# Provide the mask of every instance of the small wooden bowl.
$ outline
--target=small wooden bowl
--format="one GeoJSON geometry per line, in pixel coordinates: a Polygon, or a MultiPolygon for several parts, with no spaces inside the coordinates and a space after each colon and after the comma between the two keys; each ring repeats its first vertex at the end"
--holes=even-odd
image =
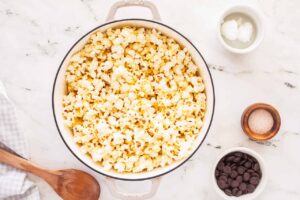
{"type": "Polygon", "coordinates": [[[256,103],[252,105],[251,105],[248,107],[246,109],[243,113],[241,120],[241,125],[243,130],[248,136],[250,138],[257,141],[265,141],[270,139],[275,136],[278,132],[280,128],[281,124],[281,119],[278,111],[272,106],[267,104],[261,103],[256,103]],[[248,121],[250,116],[255,110],[260,110],[258,109],[262,109],[267,111],[272,115],[274,123],[272,128],[267,132],[263,134],[260,134],[255,132],[250,129],[248,121]]]}

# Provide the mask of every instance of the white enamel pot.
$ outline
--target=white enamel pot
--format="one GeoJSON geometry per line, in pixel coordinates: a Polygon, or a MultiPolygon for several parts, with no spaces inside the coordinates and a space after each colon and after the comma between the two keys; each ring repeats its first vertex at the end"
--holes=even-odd
{"type": "Polygon", "coordinates": [[[64,142],[74,156],[91,169],[107,177],[107,183],[113,195],[122,199],[147,199],[154,195],[159,185],[159,177],[177,168],[187,161],[197,150],[200,147],[208,133],[213,117],[215,100],[214,89],[212,78],[207,65],[203,57],[193,44],[185,37],[177,31],[166,25],[161,23],[159,14],[155,6],[151,2],[138,0],[140,1],[132,1],[118,2],[113,5],[109,13],[107,20],[108,22],[95,28],[86,34],[73,45],[64,58],[57,72],[53,88],[52,102],[54,117],[58,130],[64,142]],[[126,25],[149,28],[154,28],[160,31],[166,35],[174,39],[179,43],[188,49],[196,65],[200,67],[200,71],[205,83],[207,98],[207,109],[202,129],[197,138],[195,144],[192,148],[191,154],[186,156],[185,158],[165,167],[156,169],[152,171],[140,173],[118,173],[114,171],[107,171],[92,161],[91,158],[82,153],[79,148],[73,140],[71,132],[64,124],[64,120],[62,114],[63,109],[62,104],[62,98],[66,91],[66,83],[64,78],[65,72],[71,56],[76,52],[82,48],[92,33],[96,31],[104,31],[109,28],[120,27],[126,25]],[[125,194],[117,190],[115,184],[115,179],[134,181],[138,181],[150,179],[152,182],[152,186],[149,192],[145,194],[125,194]],[[151,10],[153,16],[153,20],[139,19],[131,19],[113,20],[115,13],[119,8],[129,6],[140,6],[145,7],[151,10]]]}

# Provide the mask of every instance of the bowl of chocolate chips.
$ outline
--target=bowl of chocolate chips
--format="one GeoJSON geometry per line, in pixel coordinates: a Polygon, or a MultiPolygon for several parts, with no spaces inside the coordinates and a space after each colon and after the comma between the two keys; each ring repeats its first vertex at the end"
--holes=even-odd
{"type": "Polygon", "coordinates": [[[267,175],[264,162],[261,156],[256,152],[250,149],[243,147],[235,147],[225,151],[218,157],[217,161],[214,166],[213,177],[213,183],[215,188],[217,192],[223,199],[230,200],[235,199],[246,200],[250,200],[254,199],[261,193],[265,186],[267,178],[267,175]]]}

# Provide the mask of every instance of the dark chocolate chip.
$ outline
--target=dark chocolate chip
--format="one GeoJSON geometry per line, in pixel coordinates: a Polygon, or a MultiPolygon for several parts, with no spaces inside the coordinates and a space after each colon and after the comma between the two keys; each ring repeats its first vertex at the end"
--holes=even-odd
{"type": "Polygon", "coordinates": [[[236,195],[239,190],[238,188],[234,188],[232,189],[232,193],[235,197],[236,195]]]}
{"type": "Polygon", "coordinates": [[[226,176],[227,178],[227,174],[226,174],[221,171],[219,171],[219,176],[226,176]]]}
{"type": "Polygon", "coordinates": [[[220,161],[217,166],[218,171],[219,170],[222,170],[224,166],[224,163],[220,161]]]}
{"type": "Polygon", "coordinates": [[[239,174],[243,174],[245,172],[245,168],[241,166],[240,167],[239,166],[237,170],[239,174]]]}
{"type": "Polygon", "coordinates": [[[235,188],[239,186],[239,182],[235,180],[231,182],[231,187],[235,188]]]}
{"type": "Polygon", "coordinates": [[[230,157],[226,158],[227,163],[228,162],[233,161],[235,157],[233,156],[228,156],[230,157]]]}
{"type": "Polygon", "coordinates": [[[223,181],[227,182],[227,177],[223,175],[222,175],[217,179],[220,180],[225,180],[223,181]]]}
{"type": "Polygon", "coordinates": [[[230,166],[226,166],[223,168],[223,172],[227,174],[230,174],[231,172],[231,167],[230,166]]]}
{"type": "Polygon", "coordinates": [[[236,166],[236,163],[233,163],[229,166],[232,168],[236,166]]]}
{"type": "Polygon", "coordinates": [[[247,162],[247,160],[243,160],[238,164],[243,165],[244,165],[245,162],[247,162]]]}
{"type": "Polygon", "coordinates": [[[241,183],[243,179],[242,176],[238,176],[236,179],[237,182],[240,183],[241,183]]]}
{"type": "Polygon", "coordinates": [[[242,191],[238,191],[235,196],[237,197],[241,196],[243,192],[242,191]]]}
{"type": "Polygon", "coordinates": [[[243,153],[239,152],[235,152],[234,155],[238,157],[242,157],[243,153]]]}
{"type": "Polygon", "coordinates": [[[259,174],[254,172],[255,173],[251,173],[251,176],[254,177],[259,177],[259,174]]]}
{"type": "Polygon", "coordinates": [[[232,170],[230,175],[232,178],[236,178],[238,174],[238,172],[234,170],[232,170]]]}
{"type": "Polygon", "coordinates": [[[225,189],[225,191],[224,191],[226,195],[231,196],[232,196],[232,191],[229,189],[225,189]]]}
{"type": "Polygon", "coordinates": [[[218,180],[217,183],[220,188],[223,189],[227,188],[228,186],[224,180],[218,180]]]}
{"type": "Polygon", "coordinates": [[[243,174],[243,180],[245,181],[249,181],[250,177],[250,174],[246,172],[246,173],[243,174]]]}
{"type": "Polygon", "coordinates": [[[255,186],[251,184],[248,184],[247,187],[247,191],[248,193],[252,193],[255,189],[255,186]]]}
{"type": "Polygon", "coordinates": [[[241,159],[241,157],[235,157],[233,161],[234,162],[236,163],[240,161],[241,159]]]}
{"type": "Polygon", "coordinates": [[[220,174],[218,170],[215,170],[215,177],[218,177],[220,174]]]}
{"type": "Polygon", "coordinates": [[[258,163],[255,163],[253,167],[254,170],[257,171],[260,169],[260,168],[258,163]]]}
{"type": "Polygon", "coordinates": [[[239,189],[242,191],[246,191],[247,187],[248,186],[244,183],[242,183],[239,185],[239,189]]]}
{"type": "Polygon", "coordinates": [[[228,178],[227,181],[227,182],[230,186],[233,179],[232,178],[228,178]]]}
{"type": "Polygon", "coordinates": [[[251,167],[251,163],[248,161],[243,165],[247,168],[250,168],[251,167]]]}
{"type": "Polygon", "coordinates": [[[256,185],[254,186],[258,185],[259,181],[259,178],[257,177],[251,177],[249,182],[253,185],[256,185]]]}

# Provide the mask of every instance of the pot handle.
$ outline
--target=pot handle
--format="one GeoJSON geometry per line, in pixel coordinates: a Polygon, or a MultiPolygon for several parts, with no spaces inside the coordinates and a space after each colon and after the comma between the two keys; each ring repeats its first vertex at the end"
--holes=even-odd
{"type": "Polygon", "coordinates": [[[139,0],[122,0],[124,1],[119,1],[113,4],[110,10],[106,19],[106,21],[113,21],[116,13],[119,8],[128,7],[135,7],[133,6],[139,7],[143,7],[147,8],[151,11],[153,19],[157,21],[161,21],[161,18],[157,8],[153,3],[149,1],[139,0]]]}
{"type": "Polygon", "coordinates": [[[161,179],[160,177],[149,180],[153,183],[151,183],[151,188],[149,192],[141,194],[132,194],[119,191],[116,186],[116,180],[111,178],[106,177],[106,181],[109,189],[112,195],[117,198],[119,199],[126,200],[143,200],[148,199],[154,196],[156,193],[160,184],[161,179]]]}

